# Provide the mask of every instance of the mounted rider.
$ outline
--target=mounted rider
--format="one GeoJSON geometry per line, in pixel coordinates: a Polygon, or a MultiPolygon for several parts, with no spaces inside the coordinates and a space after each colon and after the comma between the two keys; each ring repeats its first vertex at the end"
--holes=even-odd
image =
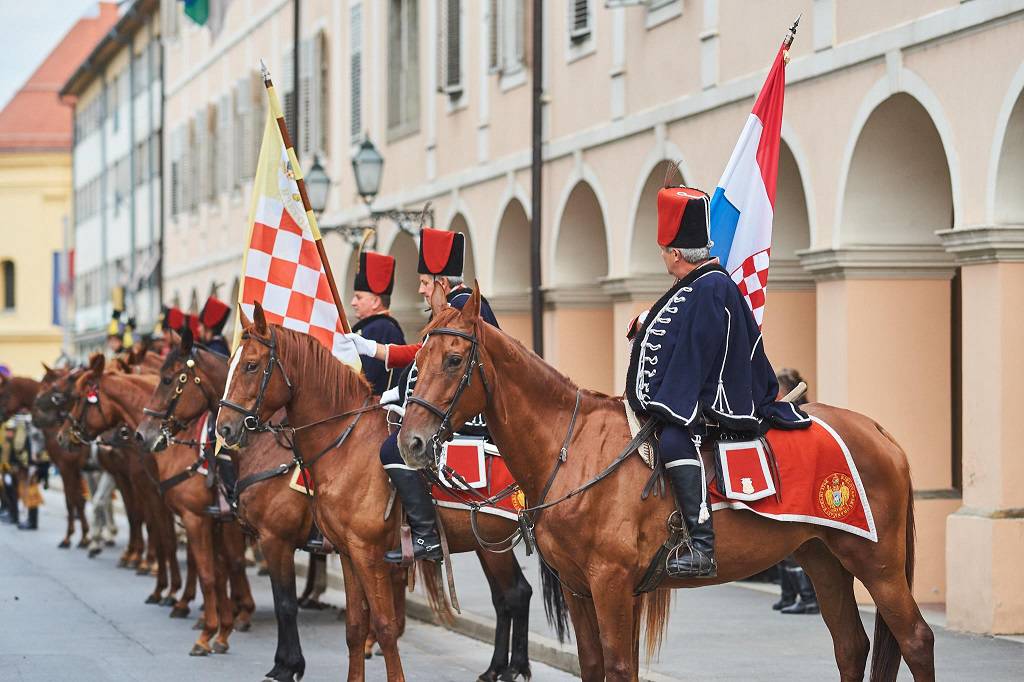
{"type": "Polygon", "coordinates": [[[211,295],[205,303],[199,315],[199,341],[209,349],[226,357],[230,355],[227,342],[223,334],[223,330],[231,310],[230,306],[211,295]]]}
{"type": "Polygon", "coordinates": [[[714,577],[717,573],[711,512],[707,498],[707,477],[698,452],[702,439],[723,433],[757,436],[771,428],[806,428],[811,423],[807,415],[790,403],[777,402],[778,383],[765,353],[761,332],[740,291],[717,259],[710,256],[710,201],[706,192],[676,185],[661,189],[658,195],[658,241],[667,271],[677,280],[651,308],[635,320],[628,333],[632,343],[626,383],[626,398],[634,411],[663,421],[658,450],[691,539],[670,552],[666,570],[672,577],[714,577]]]}
{"type": "MultiPolygon", "coordinates": [[[[412,534],[414,559],[440,560],[442,555],[434,510],[431,496],[420,473],[405,464],[398,450],[398,431],[385,439],[380,451],[381,461],[404,506],[412,534]]],[[[460,309],[468,302],[473,292],[463,281],[466,242],[463,233],[440,230],[424,227],[421,232],[418,268],[420,293],[428,304],[436,286],[443,291],[450,306],[460,309]]],[[[360,354],[383,361],[387,369],[407,368],[397,389],[399,403],[404,407],[407,398],[413,392],[417,375],[415,356],[421,345],[378,344],[355,334],[350,334],[360,354]]],[[[486,425],[481,414],[459,429],[459,433],[487,437],[486,425]]],[[[481,297],[481,317],[495,327],[499,326],[487,300],[481,297]]],[[[392,563],[402,563],[402,552],[399,548],[385,553],[385,560],[392,563]]],[[[381,402],[386,402],[390,396],[385,396],[381,402]]]]}
{"type": "MultiPolygon", "coordinates": [[[[404,334],[398,323],[391,315],[389,309],[395,278],[395,257],[365,250],[359,253],[359,266],[354,278],[354,294],[350,303],[359,321],[351,328],[354,333],[380,344],[405,344],[404,334]]],[[[379,395],[395,385],[398,373],[386,367],[384,361],[369,357],[362,361],[363,373],[371,384],[375,394],[379,395]]]]}

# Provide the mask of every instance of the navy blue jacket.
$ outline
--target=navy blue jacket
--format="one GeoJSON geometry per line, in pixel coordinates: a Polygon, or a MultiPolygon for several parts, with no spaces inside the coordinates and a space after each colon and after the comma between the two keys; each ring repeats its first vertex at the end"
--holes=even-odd
{"type": "Polygon", "coordinates": [[[210,350],[216,353],[222,354],[226,357],[230,357],[230,352],[225,338],[221,335],[216,335],[203,345],[210,350]]]}
{"type": "MultiPolygon", "coordinates": [[[[365,338],[384,344],[405,344],[404,333],[396,320],[388,314],[378,314],[360,320],[352,327],[352,331],[359,334],[365,338]]],[[[375,358],[361,357],[363,373],[372,386],[374,393],[379,395],[392,386],[392,377],[396,372],[386,369],[384,362],[375,358]]]]}
{"type": "Polygon", "coordinates": [[[708,263],[697,268],[670,288],[652,307],[634,339],[627,376],[627,398],[635,411],[653,414],[667,422],[686,427],[700,422],[702,416],[714,420],[727,429],[745,432],[763,432],[769,426],[784,428],[805,428],[811,424],[807,415],[791,404],[776,402],[779,384],[766,356],[760,331],[738,288],[723,268],[716,264],[708,263]]]}

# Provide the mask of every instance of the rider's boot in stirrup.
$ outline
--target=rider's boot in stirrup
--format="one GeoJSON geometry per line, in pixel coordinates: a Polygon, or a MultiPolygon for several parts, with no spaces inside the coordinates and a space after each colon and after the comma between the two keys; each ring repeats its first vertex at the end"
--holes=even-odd
{"type": "Polygon", "coordinates": [[[666,569],[669,576],[679,578],[708,578],[717,576],[717,566],[714,554],[714,536],[710,508],[706,502],[705,482],[699,462],[694,460],[682,460],[686,463],[675,466],[667,466],[665,470],[677,499],[682,509],[682,515],[690,536],[690,542],[681,544],[671,551],[667,560],[666,569]]]}
{"type": "Polygon", "coordinates": [[[214,504],[207,508],[207,514],[217,518],[226,518],[233,515],[234,503],[233,497],[237,476],[234,463],[226,454],[215,456],[217,478],[220,480],[221,486],[215,486],[215,497],[214,504]]]}
{"type": "MultiPolygon", "coordinates": [[[[441,561],[442,553],[436,523],[436,517],[431,497],[419,472],[400,468],[388,468],[386,470],[402,502],[412,534],[413,554],[415,560],[424,559],[434,561],[441,561]]],[[[402,563],[402,551],[400,545],[397,549],[387,552],[384,557],[385,561],[392,563],[402,563]]]]}

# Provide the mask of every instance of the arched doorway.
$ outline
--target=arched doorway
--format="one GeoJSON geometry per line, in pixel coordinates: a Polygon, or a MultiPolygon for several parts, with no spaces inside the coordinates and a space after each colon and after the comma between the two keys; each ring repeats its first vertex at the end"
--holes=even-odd
{"type": "Polygon", "coordinates": [[[1008,120],[999,154],[995,192],[994,219],[997,224],[1008,224],[1019,225],[1024,224],[1024,91],[1018,97],[1008,120]]]}
{"type": "Polygon", "coordinates": [[[530,312],[530,224],[524,207],[518,199],[512,199],[505,207],[499,223],[494,254],[492,291],[489,298],[503,329],[527,345],[531,346],[532,332],[532,322],[530,312]]]}
{"type": "Polygon", "coordinates": [[[387,252],[396,259],[395,270],[395,284],[391,302],[391,312],[402,328],[407,341],[411,343],[418,339],[419,332],[428,320],[425,301],[418,293],[418,276],[417,272],[418,256],[418,246],[413,237],[404,232],[398,232],[387,252]]]}
{"type": "Polygon", "coordinates": [[[553,286],[546,297],[551,309],[546,311],[545,336],[545,350],[549,360],[583,387],[612,393],[614,385],[613,340],[613,312],[609,297],[603,290],[603,280],[608,274],[607,238],[603,211],[593,188],[584,180],[572,187],[560,216],[551,279],[553,286]]]}
{"type": "Polygon", "coordinates": [[[453,218],[448,227],[450,231],[463,233],[466,238],[466,250],[464,264],[463,277],[467,286],[473,287],[476,279],[476,273],[473,242],[471,232],[467,221],[465,217],[462,213],[457,213],[453,218]]]}

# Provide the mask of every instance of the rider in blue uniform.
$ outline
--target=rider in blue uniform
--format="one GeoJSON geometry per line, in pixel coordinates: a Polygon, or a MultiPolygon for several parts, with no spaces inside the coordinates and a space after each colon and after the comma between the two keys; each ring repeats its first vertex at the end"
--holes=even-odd
{"type": "MultiPolygon", "coordinates": [[[[358,320],[351,330],[364,338],[383,344],[405,344],[404,334],[398,323],[389,313],[390,299],[394,287],[395,261],[394,256],[364,251],[359,255],[359,267],[354,279],[354,294],[350,303],[358,320]]],[[[379,395],[395,384],[398,373],[386,367],[384,361],[371,357],[362,360],[363,373],[371,384],[375,394],[379,395]]]]}
{"type": "MultiPolygon", "coordinates": [[[[442,555],[432,500],[421,474],[404,463],[397,448],[397,431],[384,440],[380,453],[381,461],[404,506],[412,534],[415,559],[440,560],[442,555]]],[[[428,304],[435,287],[440,287],[452,307],[460,309],[467,303],[473,292],[462,280],[465,252],[465,236],[460,233],[433,229],[424,227],[421,233],[418,269],[419,275],[419,292],[428,304]]],[[[420,344],[405,346],[377,344],[357,335],[350,335],[361,355],[383,360],[387,369],[407,367],[397,389],[399,402],[403,405],[414,389],[417,374],[414,355],[420,344]]],[[[456,430],[461,434],[487,437],[486,425],[481,414],[456,430]]],[[[481,296],[480,316],[487,322],[497,327],[498,323],[488,302],[481,296]]],[[[394,563],[402,562],[401,548],[385,553],[385,560],[394,563]]]]}
{"type": "Polygon", "coordinates": [[[230,306],[211,295],[205,303],[199,317],[200,341],[206,348],[226,357],[230,355],[227,342],[223,334],[223,330],[231,310],[230,306]]]}
{"type": "Polygon", "coordinates": [[[738,287],[710,253],[709,200],[707,193],[687,187],[665,187],[658,193],[658,241],[667,271],[677,279],[673,285],[631,329],[632,346],[626,384],[626,396],[633,410],[664,422],[659,441],[659,452],[691,538],[687,551],[671,551],[667,569],[673,577],[712,577],[717,574],[712,521],[707,499],[707,479],[697,450],[709,427],[757,437],[769,428],[805,428],[811,424],[808,416],[790,403],[776,402],[778,383],[765,353],[760,330],[738,287]]]}

